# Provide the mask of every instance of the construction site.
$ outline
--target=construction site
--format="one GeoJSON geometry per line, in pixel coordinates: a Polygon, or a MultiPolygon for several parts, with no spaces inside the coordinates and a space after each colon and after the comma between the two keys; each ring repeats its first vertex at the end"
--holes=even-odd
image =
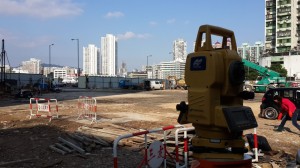
{"type": "MultiPolygon", "coordinates": [[[[0,167],[114,167],[113,156],[113,141],[119,136],[126,134],[159,128],[171,125],[178,125],[177,120],[179,114],[176,110],[176,104],[187,99],[187,90],[160,90],[148,92],[149,91],[113,90],[75,90],[66,88],[63,92],[44,94],[40,97],[57,99],[58,113],[58,118],[54,118],[49,123],[49,118],[37,117],[30,117],[30,104],[29,99],[1,99],[0,110],[1,115],[0,120],[1,124],[0,139],[0,167]],[[79,118],[78,100],[80,96],[84,96],[95,97],[97,109],[96,111],[97,117],[96,121],[92,122],[92,120],[79,118]],[[67,139],[72,142],[78,144],[84,151],[79,152],[74,150],[62,153],[52,150],[51,146],[61,142],[60,138],[67,139]],[[79,135],[91,138],[96,139],[95,143],[84,146],[89,141],[79,143],[75,140],[74,135],[79,135]]],[[[293,162],[300,143],[297,139],[299,138],[299,134],[289,121],[285,126],[291,130],[278,133],[273,131],[273,127],[280,122],[276,120],[267,120],[258,117],[261,94],[257,94],[254,100],[245,101],[243,105],[251,107],[256,117],[258,123],[257,134],[266,137],[272,150],[265,153],[263,157],[260,156],[258,162],[252,164],[263,165],[278,165],[278,167],[284,167],[289,163],[293,162]]],[[[118,147],[118,161],[119,167],[136,167],[143,161],[144,145],[144,136],[140,135],[133,138],[121,140],[118,147]]],[[[172,138],[167,142],[170,149],[170,153],[174,154],[174,130],[170,130],[167,136],[172,138]]],[[[149,134],[149,143],[155,140],[161,140],[164,135],[160,132],[149,134]]],[[[170,160],[167,165],[170,167],[175,167],[175,161],[170,160]]],[[[245,130],[245,134],[249,134],[253,133],[253,129],[245,130]]],[[[192,127],[191,124],[186,124],[187,128],[192,127]]]]}
{"type": "MultiPolygon", "coordinates": [[[[271,167],[296,167],[299,162],[299,132],[289,120],[280,132],[274,132],[274,127],[278,126],[281,121],[267,119],[258,117],[261,111],[261,104],[264,94],[243,89],[245,78],[244,65],[254,66],[260,68],[241,59],[237,52],[234,33],[226,29],[209,25],[204,25],[199,28],[196,44],[195,51],[187,56],[185,75],[185,79],[177,79],[170,76],[168,81],[150,80],[142,84],[147,84],[147,88],[137,89],[139,82],[135,83],[130,79],[123,80],[108,78],[91,78],[83,77],[83,82],[78,81],[78,87],[65,87],[53,90],[51,79],[47,90],[39,90],[44,87],[38,86],[38,92],[21,93],[17,96],[12,93],[12,82],[8,82],[4,71],[5,59],[4,41],[3,41],[1,61],[0,132],[0,167],[130,167],[149,167],[153,168],[164,167],[190,167],[195,168],[218,167],[231,167],[235,168],[244,167],[266,168],[271,167]],[[211,47],[211,35],[217,35],[223,38],[221,48],[215,48],[211,47]],[[231,48],[226,44],[229,38],[232,44],[231,48]],[[202,37],[205,33],[206,40],[202,43],[202,37]]],[[[269,82],[263,85],[258,85],[254,90],[259,92],[268,90],[269,82]],[[257,89],[262,86],[262,90],[257,89]]],[[[34,89],[34,85],[29,85],[29,89],[34,89]]]]}

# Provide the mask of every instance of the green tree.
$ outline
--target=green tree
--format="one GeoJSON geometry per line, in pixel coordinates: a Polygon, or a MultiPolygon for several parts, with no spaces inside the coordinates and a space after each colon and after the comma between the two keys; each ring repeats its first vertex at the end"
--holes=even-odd
{"type": "Polygon", "coordinates": [[[278,63],[279,64],[271,64],[271,66],[272,67],[268,68],[276,72],[281,73],[279,74],[283,77],[287,77],[287,70],[283,67],[282,66],[282,65],[278,63]]]}
{"type": "Polygon", "coordinates": [[[246,66],[245,67],[245,79],[248,80],[256,80],[257,76],[259,76],[259,73],[255,70],[246,66]]]}

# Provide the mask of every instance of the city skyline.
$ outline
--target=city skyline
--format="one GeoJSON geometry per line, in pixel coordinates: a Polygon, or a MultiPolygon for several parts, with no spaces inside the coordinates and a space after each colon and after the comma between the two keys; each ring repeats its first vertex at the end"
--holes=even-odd
{"type": "Polygon", "coordinates": [[[11,66],[18,66],[20,62],[32,58],[36,58],[47,64],[48,62],[49,45],[54,44],[51,48],[51,63],[66,66],[77,67],[77,46],[71,39],[80,39],[80,68],[83,69],[83,53],[82,48],[91,44],[100,45],[100,38],[106,34],[114,34],[118,40],[118,66],[124,61],[127,65],[128,71],[135,69],[139,69],[146,64],[148,54],[153,56],[149,58],[149,65],[159,64],[160,62],[172,60],[172,45],[173,41],[180,38],[187,41],[187,54],[193,50],[193,44],[196,38],[197,32],[200,25],[207,24],[215,25],[233,30],[236,35],[238,46],[245,42],[253,44],[257,41],[264,41],[264,1],[256,1],[244,0],[246,1],[233,0],[229,2],[220,0],[213,3],[209,2],[200,2],[193,0],[188,3],[184,2],[174,2],[169,0],[161,2],[160,1],[142,2],[135,0],[127,2],[96,1],[70,0],[54,0],[50,2],[46,1],[33,1],[25,0],[21,1],[7,0],[2,0],[0,3],[0,17],[2,21],[0,25],[0,38],[5,40],[5,47],[11,66]]]}

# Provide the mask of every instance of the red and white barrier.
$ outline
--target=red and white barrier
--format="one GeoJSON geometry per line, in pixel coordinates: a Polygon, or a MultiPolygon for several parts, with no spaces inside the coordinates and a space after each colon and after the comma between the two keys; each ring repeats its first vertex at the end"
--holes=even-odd
{"type": "Polygon", "coordinates": [[[257,135],[256,128],[254,128],[254,135],[253,133],[254,137],[253,135],[254,141],[253,140],[254,144],[254,149],[255,159],[252,159],[252,162],[258,162],[258,144],[257,135]]]}
{"type": "Polygon", "coordinates": [[[138,167],[142,167],[144,164],[147,168],[148,166],[153,167],[155,167],[161,165],[162,161],[164,162],[164,167],[166,167],[166,159],[167,155],[172,158],[171,156],[166,149],[166,130],[168,130],[178,128],[182,128],[185,126],[181,125],[170,125],[172,126],[168,126],[151,130],[147,130],[135,133],[133,133],[122,135],[118,137],[114,140],[113,147],[114,167],[114,168],[118,168],[118,167],[117,146],[119,141],[123,139],[141,135],[144,135],[145,141],[145,146],[144,151],[145,149],[145,155],[142,161],[138,167]],[[147,144],[147,134],[156,132],[160,132],[158,131],[164,131],[164,142],[162,143],[159,141],[154,141],[148,148],[147,144]]]}
{"type": "Polygon", "coordinates": [[[79,113],[78,119],[90,119],[92,124],[94,121],[97,122],[97,102],[95,98],[91,97],[84,96],[80,96],[78,99],[78,115],[79,113]]]}
{"type": "Polygon", "coordinates": [[[58,118],[58,110],[57,99],[39,98],[30,98],[30,119],[34,116],[38,117],[42,117],[49,118],[49,122],[51,122],[52,118],[58,118]],[[33,105],[33,101],[35,101],[35,106],[33,105]],[[54,105],[55,107],[54,111],[53,109],[52,111],[54,105]],[[47,114],[42,114],[42,113],[46,113],[47,114]]]}
{"type": "Polygon", "coordinates": [[[195,129],[194,127],[189,127],[191,128],[180,128],[175,131],[175,144],[176,160],[176,168],[187,168],[188,166],[188,145],[189,141],[188,143],[187,131],[191,131],[195,129]],[[179,151],[178,140],[178,135],[180,132],[184,132],[184,165],[180,166],[179,161],[179,154],[178,149],[179,151]]]}
{"type": "MultiPolygon", "coordinates": [[[[119,141],[123,139],[141,135],[144,135],[145,139],[145,154],[144,158],[141,163],[138,167],[140,168],[144,165],[152,167],[156,167],[160,166],[162,162],[162,157],[164,162],[164,167],[166,168],[166,157],[167,155],[175,161],[176,166],[176,168],[186,168],[189,166],[188,163],[188,148],[189,140],[188,142],[187,132],[195,129],[194,127],[184,128],[184,126],[182,125],[176,125],[174,126],[169,126],[152,130],[148,130],[140,132],[122,135],[115,139],[113,145],[113,146],[114,168],[118,168],[117,147],[119,141]],[[175,152],[176,156],[175,160],[170,155],[166,149],[166,131],[164,130],[175,129],[173,128],[178,128],[175,132],[175,152]],[[155,132],[159,132],[157,131],[164,131],[164,141],[161,145],[160,141],[154,141],[149,147],[148,149],[147,144],[147,134],[155,132]],[[178,135],[180,132],[184,132],[184,165],[180,165],[179,162],[179,154],[178,135]],[[156,157],[155,161],[151,159],[156,157]]],[[[256,128],[254,128],[254,143],[255,159],[252,159],[252,162],[258,162],[258,143],[257,139],[256,128]]]]}

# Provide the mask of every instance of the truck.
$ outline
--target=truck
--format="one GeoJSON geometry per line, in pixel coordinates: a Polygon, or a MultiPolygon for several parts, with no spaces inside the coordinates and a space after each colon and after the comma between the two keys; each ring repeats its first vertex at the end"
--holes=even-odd
{"type": "Polygon", "coordinates": [[[164,86],[163,85],[161,81],[159,80],[145,80],[144,83],[144,89],[147,90],[162,90],[164,86]]]}
{"type": "Polygon", "coordinates": [[[287,85],[286,77],[281,77],[280,73],[277,72],[261,66],[257,64],[252,62],[245,59],[241,59],[245,66],[255,70],[259,73],[259,75],[253,87],[254,92],[266,92],[269,88],[284,87],[287,85]]]}
{"type": "Polygon", "coordinates": [[[134,89],[134,90],[139,88],[139,84],[138,83],[134,83],[130,80],[124,79],[125,80],[120,80],[119,83],[119,88],[124,89],[134,89]]]}

